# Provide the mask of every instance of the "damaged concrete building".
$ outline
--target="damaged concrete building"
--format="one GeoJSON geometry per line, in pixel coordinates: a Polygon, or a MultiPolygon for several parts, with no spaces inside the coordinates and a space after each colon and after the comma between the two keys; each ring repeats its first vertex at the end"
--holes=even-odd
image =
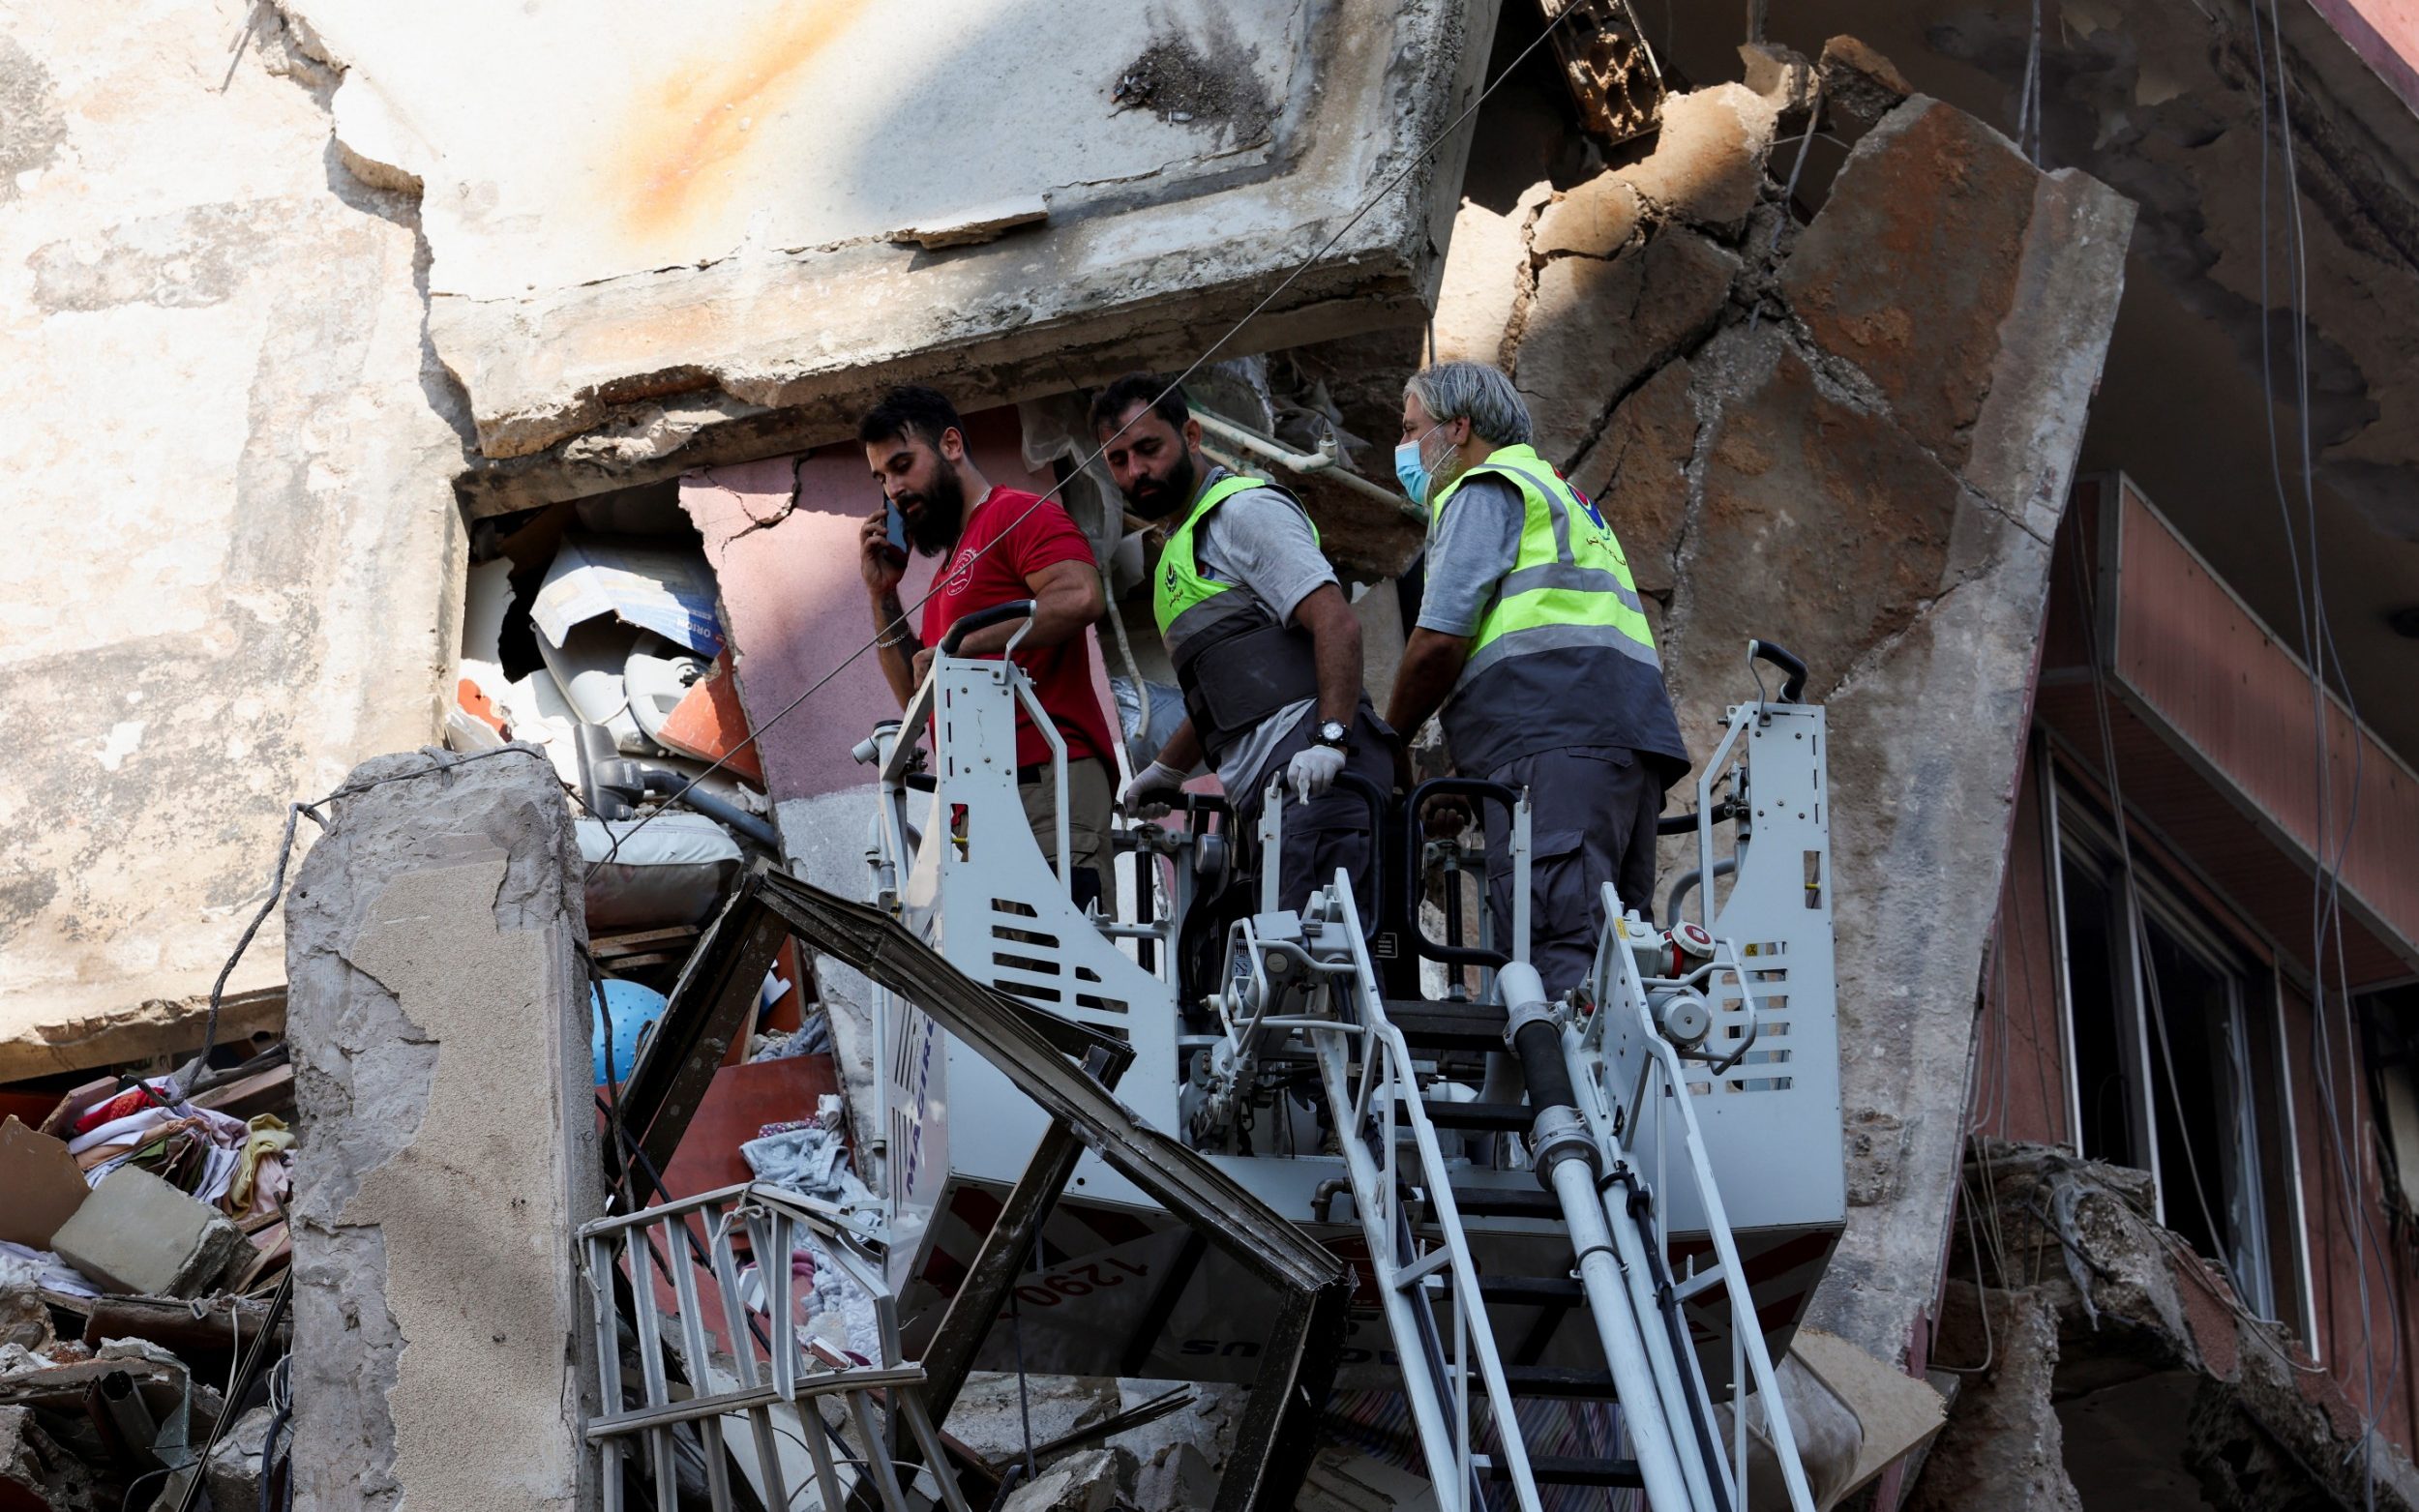
{"type": "MultiPolygon", "coordinates": [[[[686,6],[180,0],[141,10],[34,4],[0,12],[0,232],[19,524],[0,706],[31,739],[0,794],[0,1506],[1003,1504],[1018,1507],[1647,1505],[1630,1419],[1589,1402],[1520,1421],[1538,1464],[1628,1466],[1551,1488],[1433,1476],[1359,1238],[1182,1149],[1162,1067],[1070,986],[1052,1039],[830,901],[911,916],[881,871],[900,707],[873,654],[857,535],[877,504],[856,417],[895,383],[945,390],[987,478],[1059,499],[1091,548],[1107,609],[1082,639],[1133,772],[1181,714],[1149,590],[1167,534],[1125,511],[1087,417],[1091,394],[1127,371],[1182,372],[1211,458],[1293,490],[1349,595],[1381,707],[1409,633],[1426,521],[1388,468],[1407,376],[1437,360],[1499,366],[1528,404],[1538,450],[1617,530],[1690,752],[1707,762],[1760,688],[1750,639],[1795,652],[1828,738],[1805,891],[1836,941],[1837,1211],[1781,1243],[1744,1234],[1777,1390],[1725,1376],[1748,1506],[2418,1505],[2419,723],[2401,700],[2419,629],[2419,27],[2378,0],[2076,0],[1687,8],[1589,0],[1243,0],[1050,9],[1007,0],[686,6]],[[961,1079],[944,1153],[906,1099],[919,1048],[961,1079]],[[975,1058],[1049,1114],[1007,1135],[970,1121],[975,1058]],[[738,1428],[700,1429],[685,1404],[722,1394],[738,1428]],[[901,1201],[951,1183],[921,1230],[901,1201]]],[[[1134,855],[1103,919],[1149,918],[1160,865],[1134,855]]],[[[1562,1370],[1554,1303],[1506,1366],[1562,1370]]],[[[1412,905],[1441,930],[1458,878],[1412,905]]]]}

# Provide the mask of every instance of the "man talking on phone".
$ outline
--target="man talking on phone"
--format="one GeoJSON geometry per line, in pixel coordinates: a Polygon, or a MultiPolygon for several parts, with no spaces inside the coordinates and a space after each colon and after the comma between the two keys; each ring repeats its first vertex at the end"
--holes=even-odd
{"type": "MultiPolygon", "coordinates": [[[[896,387],[860,419],[859,438],[886,502],[869,514],[860,532],[860,568],[869,594],[881,670],[903,708],[922,682],[939,643],[959,619],[1000,604],[1030,598],[1036,608],[1014,657],[1066,747],[1070,895],[1079,907],[1098,898],[1106,875],[1114,785],[1111,724],[1094,691],[1094,663],[1085,630],[1103,613],[1104,600],[1091,546],[1060,506],[1030,492],[990,485],[971,458],[963,427],[950,400],[927,387],[896,387]],[[894,524],[918,554],[949,558],[911,631],[899,593],[908,552],[893,542],[894,524]]],[[[1056,865],[1056,794],[1048,744],[1021,706],[1017,715],[1018,789],[1037,846],[1056,865]]],[[[961,656],[998,656],[1026,622],[1017,620],[973,631],[957,647],[961,656]]]]}

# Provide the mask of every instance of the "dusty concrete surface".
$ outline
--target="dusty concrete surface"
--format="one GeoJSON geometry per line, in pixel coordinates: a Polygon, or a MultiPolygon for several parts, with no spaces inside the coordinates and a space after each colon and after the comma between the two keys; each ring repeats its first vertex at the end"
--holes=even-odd
{"type": "Polygon", "coordinates": [[[2112,1492],[2141,1497],[2140,1504],[2269,1509],[2364,1504],[2364,1458],[2379,1508],[2419,1507],[2419,1469],[2380,1433],[2363,1441],[2361,1416],[2338,1380],[2316,1365],[2285,1328],[2250,1317],[2220,1269],[2151,1220],[2151,1181],[2144,1173],[2080,1161],[2062,1149],[1992,1140],[1978,1142],[1965,1169],[1966,1190],[1977,1206],[1971,1238],[1961,1223],[1952,1262],[1954,1282],[1934,1363],[1991,1368],[1965,1377],[1946,1429],[1913,1490],[1913,1508],[1993,1506],[2050,1509],[2102,1504],[2112,1492]],[[1982,1308],[1991,1319],[1987,1342],[1979,1324],[1982,1308]]]}
{"type": "MultiPolygon", "coordinates": [[[[405,12],[354,0],[288,0],[316,53],[342,71],[334,136],[343,160],[377,181],[423,186],[432,256],[430,329],[438,353],[470,393],[481,450],[492,459],[534,458],[536,472],[727,461],[775,452],[764,428],[791,425],[799,440],[828,439],[869,389],[907,371],[949,380],[964,401],[1017,400],[1201,349],[1205,335],[1247,311],[1391,168],[1465,104],[1493,28],[1494,0],[1329,7],[1293,0],[1093,8],[1077,35],[1030,0],[941,0],[922,11],[911,47],[862,1],[804,9],[750,0],[669,12],[633,1],[575,12],[453,4],[405,12]],[[980,245],[926,251],[959,225],[999,231],[980,245]],[[747,439],[736,456],[697,441],[723,426],[747,439]]],[[[1417,186],[1373,211],[1254,326],[1238,352],[1412,318],[1445,235],[1417,186]]],[[[1465,135],[1439,153],[1437,180],[1457,183],[1465,135]]]]}
{"type": "Polygon", "coordinates": [[[295,1277],[294,1485],[297,1509],[422,1507],[566,1508],[587,1504],[593,1474],[577,1434],[594,1377],[571,1262],[571,1232],[600,1209],[602,1187],[594,1133],[576,848],[568,809],[545,757],[524,746],[468,761],[424,753],[379,757],[357,768],[347,786],[376,783],[334,803],[329,834],[303,863],[288,908],[289,1028],[302,1127],[291,1210],[295,1277]]]}
{"type": "MultiPolygon", "coordinates": [[[[274,15],[229,0],[144,8],[14,7],[0,35],[0,454],[9,459],[11,540],[0,586],[0,724],[13,732],[11,773],[0,785],[0,1080],[192,1049],[200,1033],[194,1008],[259,899],[284,802],[326,792],[362,756],[429,739],[449,655],[459,519],[447,483],[463,460],[452,385],[425,352],[414,205],[335,171],[326,154],[328,75],[291,51],[274,15]]],[[[282,975],[274,922],[231,985],[228,1038],[276,1020],[282,975]]]]}

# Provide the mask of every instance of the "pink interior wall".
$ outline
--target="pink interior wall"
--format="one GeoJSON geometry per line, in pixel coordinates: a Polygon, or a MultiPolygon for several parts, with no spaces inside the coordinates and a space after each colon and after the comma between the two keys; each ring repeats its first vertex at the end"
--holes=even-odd
{"type": "MultiPolygon", "coordinates": [[[[718,579],[742,706],[759,735],[769,789],[776,801],[807,797],[870,782],[872,770],[853,761],[849,753],[881,720],[898,716],[898,704],[869,649],[793,711],[767,728],[786,704],[870,641],[875,629],[858,567],[858,535],[864,516],[881,500],[860,446],[850,441],[818,449],[800,458],[779,458],[691,473],[681,481],[681,502],[700,531],[718,579]]],[[[974,462],[992,484],[1045,493],[1055,480],[1023,464],[1020,424],[1012,407],[966,417],[974,462]]],[[[911,556],[901,596],[911,612],[933,580],[940,560],[911,556]]],[[[1095,692],[1112,711],[1097,646],[1093,654],[1095,692]]]]}

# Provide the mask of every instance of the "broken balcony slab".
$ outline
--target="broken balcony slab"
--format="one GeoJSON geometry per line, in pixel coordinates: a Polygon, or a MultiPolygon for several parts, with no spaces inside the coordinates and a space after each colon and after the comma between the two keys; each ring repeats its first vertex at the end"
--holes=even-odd
{"type": "Polygon", "coordinates": [[[419,190],[431,261],[429,332],[437,356],[467,390],[484,458],[531,458],[619,421],[607,445],[627,465],[689,445],[700,430],[795,409],[834,425],[879,384],[911,374],[948,382],[961,402],[1004,400],[1197,353],[1317,249],[1321,255],[1229,349],[1247,352],[1417,318],[1451,223],[1432,214],[1430,186],[1457,184],[1468,133],[1446,138],[1429,165],[1345,230],[1364,199],[1470,104],[1493,30],[1495,0],[1397,8],[1335,8],[1301,0],[1087,7],[1079,22],[1037,0],[931,0],[908,47],[868,0],[805,7],[737,0],[670,10],[628,0],[572,11],[443,1],[405,12],[361,0],[296,0],[284,10],[342,76],[332,108],[338,158],[366,182],[419,190]],[[668,404],[696,422],[643,434],[668,404]]]}

